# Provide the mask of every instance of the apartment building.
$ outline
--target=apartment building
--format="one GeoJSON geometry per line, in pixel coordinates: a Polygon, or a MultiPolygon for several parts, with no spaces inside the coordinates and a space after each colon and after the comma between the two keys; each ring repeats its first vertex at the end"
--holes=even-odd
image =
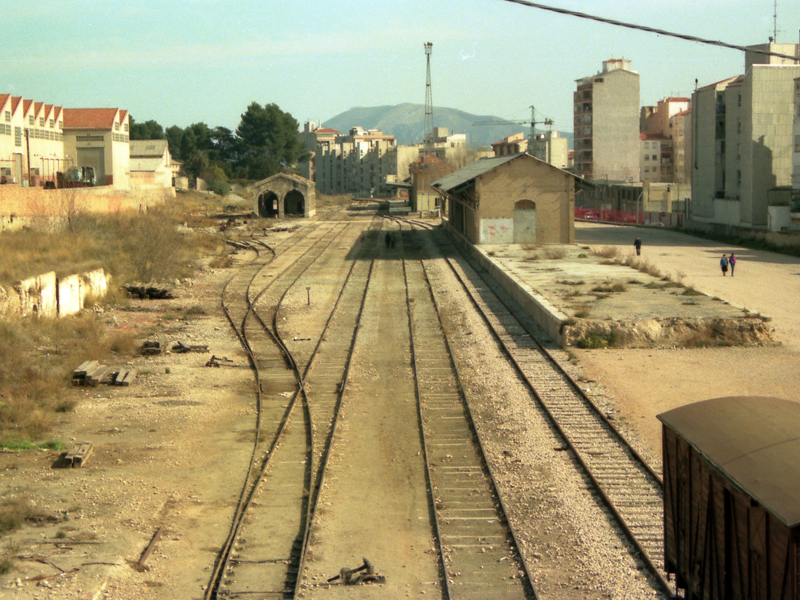
{"type": "Polygon", "coordinates": [[[623,59],[611,59],[603,62],[601,71],[595,75],[576,80],[577,88],[574,94],[574,168],[577,175],[589,180],[620,181],[640,181],[639,94],[639,74],[632,70],[630,61],[623,59]]]}
{"type": "Polygon", "coordinates": [[[313,160],[317,187],[323,194],[349,194],[366,197],[373,196],[383,197],[390,196],[394,191],[386,184],[387,176],[400,182],[409,177],[408,165],[419,156],[418,147],[397,146],[394,136],[385,134],[379,130],[365,130],[355,126],[348,134],[336,136],[332,144],[317,146],[313,160]]]}
{"type": "Polygon", "coordinates": [[[686,150],[685,146],[687,139],[685,117],[691,105],[690,98],[672,97],[660,100],[656,106],[645,106],[640,110],[641,148],[640,168],[641,172],[641,180],[653,183],[670,183],[685,182],[686,174],[686,150]],[[681,163],[680,174],[676,164],[679,159],[681,163]],[[684,118],[675,118],[680,114],[684,118]]]}
{"type": "Polygon", "coordinates": [[[508,136],[497,142],[492,143],[491,146],[494,157],[499,157],[527,152],[529,143],[528,139],[522,131],[508,136]]]}
{"type": "Polygon", "coordinates": [[[791,196],[794,147],[793,126],[796,110],[796,81],[800,76],[800,44],[773,44],[751,46],[745,57],[745,73],[698,89],[692,96],[693,122],[692,218],[703,221],[745,227],[779,229],[790,224],[788,201],[791,196]],[[764,54],[764,50],[799,57],[794,61],[764,54]]]}
{"type": "Polygon", "coordinates": [[[439,127],[434,127],[431,141],[418,146],[420,156],[434,155],[441,160],[453,162],[458,162],[458,159],[466,153],[467,145],[466,134],[462,134],[450,133],[449,128],[439,127]]]}
{"type": "Polygon", "coordinates": [[[308,162],[298,164],[298,169],[303,177],[313,180],[316,178],[314,157],[317,152],[325,153],[329,152],[335,143],[338,136],[341,136],[341,132],[331,128],[325,128],[321,127],[321,123],[317,124],[311,121],[307,121],[304,125],[304,130],[299,136],[312,156],[308,162]]]}
{"type": "Polygon", "coordinates": [[[794,80],[794,108],[793,135],[794,143],[792,165],[793,163],[792,174],[792,212],[800,212],[800,77],[794,80]]]}
{"type": "Polygon", "coordinates": [[[536,134],[533,139],[532,155],[547,163],[560,169],[567,169],[571,167],[569,156],[568,139],[560,136],[558,130],[536,134]]]}

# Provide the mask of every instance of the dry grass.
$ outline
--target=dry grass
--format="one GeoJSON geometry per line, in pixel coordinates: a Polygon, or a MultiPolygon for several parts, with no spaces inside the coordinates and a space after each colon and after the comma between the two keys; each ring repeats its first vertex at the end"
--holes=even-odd
{"type": "Polygon", "coordinates": [[[37,510],[27,498],[21,497],[15,497],[17,498],[7,499],[0,503],[0,534],[7,533],[21,527],[24,522],[30,520],[40,520],[46,518],[46,515],[37,510]]]}
{"type": "MultiPolygon", "coordinates": [[[[176,227],[188,212],[203,210],[219,211],[221,198],[208,195],[181,195],[175,205],[163,210],[151,210],[147,214],[131,213],[102,216],[76,215],[63,231],[49,233],[29,230],[0,234],[0,252],[4,259],[0,267],[0,285],[8,286],[19,280],[52,271],[62,276],[102,266],[112,275],[112,285],[106,298],[91,298],[89,305],[127,302],[121,286],[132,281],[163,281],[192,276],[201,256],[225,256],[225,243],[219,237],[195,233],[176,227]],[[179,202],[188,199],[186,206],[179,202]]],[[[127,357],[136,354],[137,343],[132,334],[109,331],[96,313],[85,311],[79,315],[57,319],[30,319],[0,322],[0,443],[30,439],[43,439],[58,414],[72,411],[78,398],[70,385],[71,371],[84,360],[111,362],[117,357],[127,357]]]]}
{"type": "Polygon", "coordinates": [[[543,251],[546,258],[552,260],[559,260],[565,258],[566,254],[566,249],[559,247],[544,247],[543,251]]]}
{"type": "Polygon", "coordinates": [[[617,260],[620,255],[620,251],[618,247],[612,246],[607,246],[594,250],[594,254],[602,258],[613,260],[617,260]]]}
{"type": "Polygon", "coordinates": [[[346,194],[332,195],[323,194],[317,191],[316,196],[316,204],[317,208],[338,207],[345,207],[350,205],[353,201],[351,196],[346,194]]]}
{"type": "Polygon", "coordinates": [[[37,320],[29,319],[11,322],[0,322],[0,443],[11,440],[40,439],[47,434],[57,413],[68,412],[74,408],[76,396],[70,385],[71,371],[84,360],[106,360],[115,355],[128,358],[136,352],[136,344],[132,334],[106,331],[106,327],[94,313],[83,313],[76,316],[52,320],[47,319],[37,320]]]}

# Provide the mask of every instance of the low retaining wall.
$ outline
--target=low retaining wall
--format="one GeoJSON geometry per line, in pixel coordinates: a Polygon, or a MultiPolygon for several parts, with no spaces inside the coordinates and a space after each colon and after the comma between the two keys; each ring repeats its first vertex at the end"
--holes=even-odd
{"type": "Polygon", "coordinates": [[[82,310],[88,297],[104,297],[107,293],[110,277],[101,267],[87,272],[58,279],[55,272],[51,272],[26,279],[16,283],[11,291],[0,288],[0,318],[7,320],[31,316],[52,317],[59,317],[78,313],[82,310]]]}
{"type": "Polygon", "coordinates": [[[41,228],[51,228],[81,213],[96,214],[116,213],[133,210],[145,212],[152,207],[162,205],[175,197],[175,188],[153,188],[128,190],[118,190],[111,186],[59,189],[52,190],[39,187],[24,188],[13,184],[0,185],[0,231],[19,229],[26,227],[41,228]]]}
{"type": "Polygon", "coordinates": [[[444,221],[448,233],[487,270],[506,292],[510,294],[520,305],[559,346],[564,347],[566,343],[564,335],[564,325],[568,322],[569,317],[550,304],[548,300],[537,294],[528,286],[501,268],[487,255],[478,247],[472,244],[458,232],[451,228],[448,221],[444,221]]]}

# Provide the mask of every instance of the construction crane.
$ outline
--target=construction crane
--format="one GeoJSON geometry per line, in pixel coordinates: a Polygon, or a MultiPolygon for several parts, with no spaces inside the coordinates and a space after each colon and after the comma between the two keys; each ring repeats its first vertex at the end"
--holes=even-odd
{"type": "Polygon", "coordinates": [[[536,125],[541,124],[546,125],[549,129],[554,123],[553,119],[544,118],[544,120],[538,121],[536,119],[536,113],[535,108],[532,104],[529,108],[531,109],[531,120],[495,120],[474,122],[473,125],[478,126],[498,125],[519,124],[525,124],[530,125],[532,136],[535,132],[536,125]]]}

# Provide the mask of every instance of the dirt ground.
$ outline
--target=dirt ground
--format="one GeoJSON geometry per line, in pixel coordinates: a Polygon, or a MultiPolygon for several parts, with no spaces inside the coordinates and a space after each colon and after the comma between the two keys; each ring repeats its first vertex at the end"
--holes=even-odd
{"type": "MultiPolygon", "coordinates": [[[[209,270],[175,288],[176,299],[154,302],[134,301],[127,310],[110,311],[101,315],[110,327],[151,333],[169,348],[173,342],[208,345],[208,352],[131,358],[128,365],[140,370],[135,384],[127,388],[105,387],[74,389],[80,400],[74,413],[66,414],[51,437],[71,443],[89,441],[96,445],[86,469],[53,469],[59,455],[48,452],[0,453],[0,499],[27,499],[46,516],[40,526],[27,526],[1,539],[0,559],[12,558],[12,569],[0,577],[0,596],[15,599],[50,598],[69,599],[202,598],[218,548],[227,531],[253,441],[253,380],[247,361],[219,306],[219,290],[230,273],[224,270],[209,270]],[[136,565],[160,527],[163,534],[142,569],[136,565]],[[212,355],[228,359],[221,368],[203,367],[212,355]]],[[[579,224],[576,228],[578,245],[594,247],[616,245],[629,252],[636,234],[643,238],[643,256],[657,262],[664,272],[681,272],[687,285],[773,319],[775,346],[703,349],[573,350],[588,392],[613,405],[622,428],[635,433],[655,461],[660,460],[660,424],[654,415],[682,404],[729,395],[770,395],[793,399],[800,386],[800,318],[794,311],[800,281],[800,260],[769,253],[725,247],[662,230],[579,224]],[[732,250],[740,257],[734,278],[720,276],[718,257],[732,250]]]]}
{"type": "Polygon", "coordinates": [[[678,406],[716,397],[748,395],[774,396],[794,400],[800,387],[800,319],[795,304],[800,286],[800,259],[767,252],[720,245],[668,230],[653,228],[646,229],[584,223],[576,223],[576,243],[593,248],[617,245],[624,253],[633,252],[633,241],[638,235],[643,241],[642,257],[653,262],[666,274],[683,274],[685,283],[708,295],[771,318],[772,332],[776,345],[767,347],[739,347],[700,349],[573,350],[585,377],[595,382],[586,382],[586,388],[615,403],[624,427],[631,427],[639,433],[651,457],[661,460],[661,427],[656,415],[678,406]],[[723,277],[719,265],[720,256],[734,251],[739,261],[734,276],[723,277]]]}

